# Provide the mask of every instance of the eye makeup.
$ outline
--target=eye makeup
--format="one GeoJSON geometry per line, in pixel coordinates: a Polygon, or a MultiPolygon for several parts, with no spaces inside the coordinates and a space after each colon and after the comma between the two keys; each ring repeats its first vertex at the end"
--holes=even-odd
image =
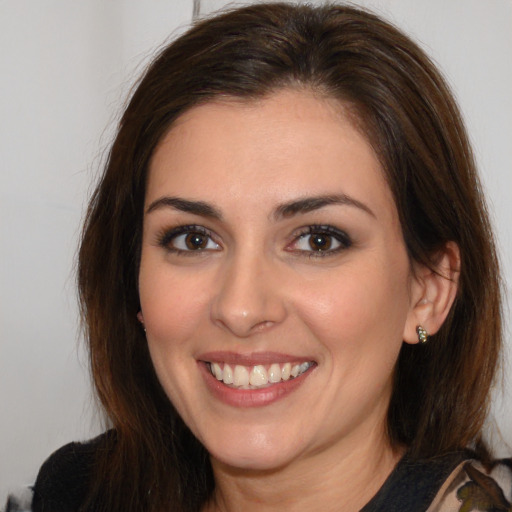
{"type": "Polygon", "coordinates": [[[330,225],[310,225],[301,229],[295,237],[291,244],[287,245],[287,250],[292,252],[303,253],[310,257],[328,257],[336,254],[351,247],[353,243],[351,239],[347,233],[330,225]]]}
{"type": "MultiPolygon", "coordinates": [[[[310,257],[322,257],[331,256],[349,248],[353,245],[353,241],[346,232],[330,225],[319,225],[315,224],[300,228],[294,235],[293,241],[285,246],[286,251],[310,257]]],[[[221,247],[215,234],[201,225],[191,224],[162,229],[157,235],[155,244],[171,253],[189,256],[207,251],[219,251],[221,247]]]]}
{"type": "Polygon", "coordinates": [[[215,236],[211,231],[200,225],[183,225],[172,228],[165,228],[158,233],[157,238],[157,245],[171,253],[189,256],[206,251],[219,250],[221,249],[220,245],[214,240],[215,236]]]}

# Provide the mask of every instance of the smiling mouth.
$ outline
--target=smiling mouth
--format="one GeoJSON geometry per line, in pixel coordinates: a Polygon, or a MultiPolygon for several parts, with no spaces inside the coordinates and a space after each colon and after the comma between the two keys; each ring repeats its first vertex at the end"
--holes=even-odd
{"type": "Polygon", "coordinates": [[[288,362],[281,364],[275,363],[268,365],[256,365],[252,366],[236,365],[231,366],[225,363],[205,362],[210,372],[217,380],[222,382],[227,386],[236,389],[248,390],[253,389],[263,389],[298,377],[308,371],[315,364],[312,360],[294,364],[288,362]]]}

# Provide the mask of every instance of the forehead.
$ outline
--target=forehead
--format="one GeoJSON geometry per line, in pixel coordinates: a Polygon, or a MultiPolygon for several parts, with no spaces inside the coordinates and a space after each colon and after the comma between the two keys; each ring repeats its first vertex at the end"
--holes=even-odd
{"type": "Polygon", "coordinates": [[[282,202],[306,195],[342,193],[372,200],[379,207],[389,209],[391,197],[380,163],[367,139],[355,123],[353,115],[337,101],[319,96],[307,91],[283,90],[261,99],[248,101],[229,99],[211,102],[192,108],[179,118],[158,145],[151,161],[147,192],[148,200],[164,194],[179,194],[195,199],[224,200],[236,198],[247,202],[282,202]]]}

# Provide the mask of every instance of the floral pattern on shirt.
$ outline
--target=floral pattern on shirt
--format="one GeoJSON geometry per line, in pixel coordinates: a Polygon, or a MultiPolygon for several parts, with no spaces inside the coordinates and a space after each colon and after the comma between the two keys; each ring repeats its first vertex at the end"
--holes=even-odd
{"type": "Polygon", "coordinates": [[[503,490],[493,478],[480,471],[469,462],[464,465],[464,470],[470,479],[457,490],[457,498],[462,502],[458,512],[470,512],[474,511],[485,512],[512,512],[512,504],[505,496],[503,490]]]}

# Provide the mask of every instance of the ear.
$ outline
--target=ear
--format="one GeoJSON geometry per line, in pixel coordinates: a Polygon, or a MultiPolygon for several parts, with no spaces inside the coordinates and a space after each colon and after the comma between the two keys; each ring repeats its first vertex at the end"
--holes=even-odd
{"type": "Polygon", "coordinates": [[[411,307],[407,317],[403,335],[404,342],[412,344],[418,343],[417,326],[422,326],[429,335],[433,335],[440,329],[452,306],[457,293],[460,270],[460,252],[458,246],[453,242],[448,242],[443,249],[439,251],[433,261],[432,269],[420,264],[413,264],[413,275],[411,279],[411,307]]]}
{"type": "Polygon", "coordinates": [[[141,311],[139,311],[136,316],[137,316],[138,321],[142,324],[143,327],[144,325],[144,319],[141,311]]]}

